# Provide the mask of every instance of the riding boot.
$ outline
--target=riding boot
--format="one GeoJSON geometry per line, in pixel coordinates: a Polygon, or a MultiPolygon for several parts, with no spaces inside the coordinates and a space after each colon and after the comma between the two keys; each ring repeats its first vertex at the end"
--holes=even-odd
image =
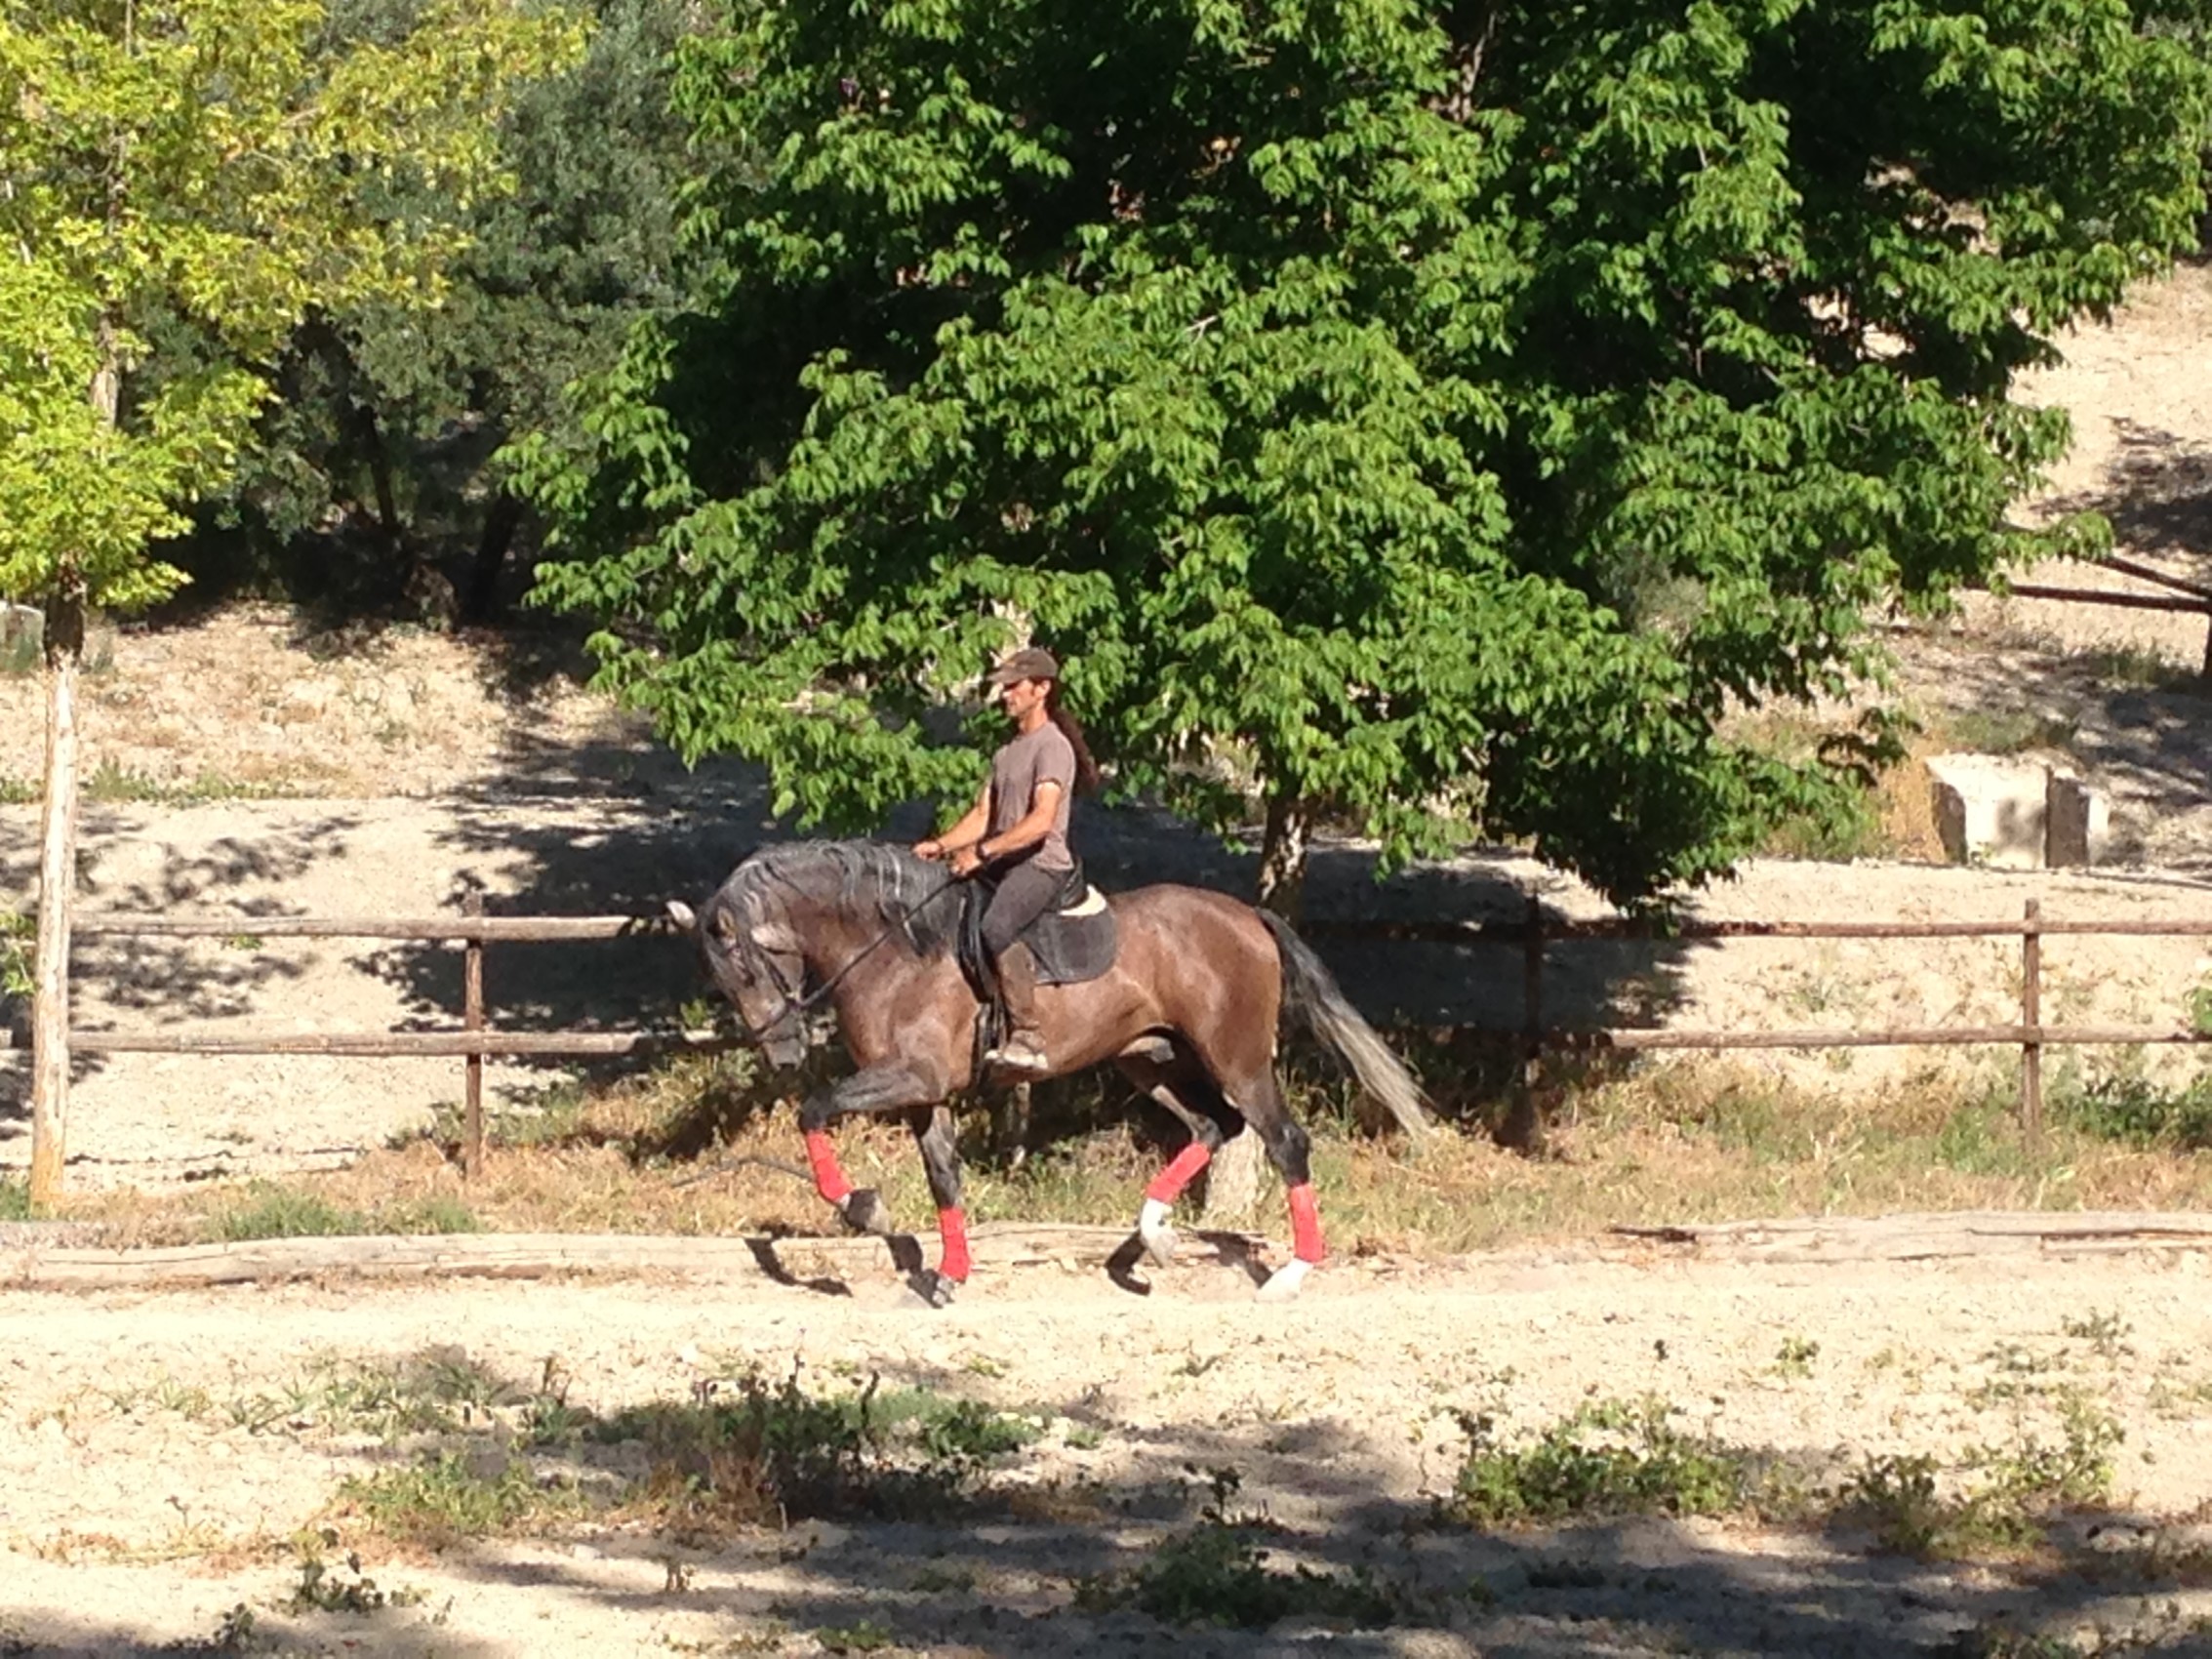
{"type": "Polygon", "coordinates": [[[997,974],[1010,1028],[999,1044],[985,1055],[986,1063],[1002,1071],[1044,1074],[1052,1069],[1043,1048],[1035,1011],[1036,974],[1034,959],[1026,946],[1016,942],[997,960],[997,974]]]}

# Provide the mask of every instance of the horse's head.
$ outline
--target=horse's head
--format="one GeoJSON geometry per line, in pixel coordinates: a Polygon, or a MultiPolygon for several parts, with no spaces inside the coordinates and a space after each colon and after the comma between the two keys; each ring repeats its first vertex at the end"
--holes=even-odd
{"type": "Polygon", "coordinates": [[[805,964],[798,936],[782,919],[744,916],[725,895],[718,894],[708,902],[704,919],[678,900],[666,906],[671,919],[695,938],[711,979],[736,1009],[747,1032],[773,1065],[796,1066],[806,1053],[807,1040],[801,1001],[805,964]]]}

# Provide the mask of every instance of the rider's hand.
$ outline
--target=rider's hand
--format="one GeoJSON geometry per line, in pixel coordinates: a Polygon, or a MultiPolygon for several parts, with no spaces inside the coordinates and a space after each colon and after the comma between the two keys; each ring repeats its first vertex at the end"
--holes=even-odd
{"type": "Polygon", "coordinates": [[[967,846],[960,849],[951,855],[950,866],[952,873],[959,878],[971,875],[983,867],[985,862],[976,846],[967,846]]]}
{"type": "Polygon", "coordinates": [[[945,850],[942,842],[935,838],[929,838],[914,844],[910,850],[914,856],[925,861],[935,862],[945,857],[945,850]]]}

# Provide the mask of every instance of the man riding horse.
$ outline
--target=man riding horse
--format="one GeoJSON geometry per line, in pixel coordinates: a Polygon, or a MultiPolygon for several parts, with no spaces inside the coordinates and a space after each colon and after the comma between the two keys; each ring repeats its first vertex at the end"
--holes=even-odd
{"type": "Polygon", "coordinates": [[[1323,963],[1282,920],[1215,891],[1156,884],[1059,911],[1075,865],[1066,843],[1070,795],[1097,776],[1079,730],[1058,707],[1059,665],[1047,651],[1026,647],[990,674],[1018,729],[994,756],[990,783],[957,825],[911,849],[868,841],[777,843],[747,858],[698,912],[672,902],[668,912],[699,940],[705,966],[770,1062],[792,1066],[805,1054],[810,1011],[830,1006],[855,1070],[805,1100],[798,1116],[817,1192],[855,1230],[889,1232],[890,1215],[877,1192],[854,1186],[837,1159],[831,1130],[847,1114],[900,1113],[914,1129],[939,1213],[940,1265],[915,1276],[915,1290],[934,1305],[946,1303],[971,1271],[951,1100],[992,1072],[1053,1076],[1109,1063],[1187,1127],[1190,1138],[1146,1189],[1136,1230],[1145,1250],[1164,1262],[1175,1252],[1170,1210],[1227,1138],[1250,1125],[1283,1179],[1294,1251],[1261,1288],[1266,1298],[1291,1297],[1325,1255],[1305,1132],[1287,1110],[1275,1072],[1280,1016],[1296,1012],[1411,1135],[1429,1133],[1419,1086],[1346,998],[1323,963]],[[980,931],[996,961],[1013,1029],[985,1055],[976,1035],[989,995],[961,961],[969,876],[996,878],[980,931]]]}
{"type": "Polygon", "coordinates": [[[982,940],[993,963],[1010,1029],[1003,1040],[985,1055],[985,1065],[1016,1074],[1046,1075],[1053,1071],[1039,1032],[1036,1011],[1037,964],[1020,935],[1060,900],[1076,867],[1067,841],[1072,794],[1097,787],[1097,771],[1079,727],[1059,704],[1060,664],[1048,651],[1031,646],[1015,652],[987,676],[1016,727],[1016,735],[994,752],[988,781],[968,812],[944,835],[919,841],[911,850],[926,861],[948,860],[954,877],[982,877],[995,884],[982,922],[982,940]]]}

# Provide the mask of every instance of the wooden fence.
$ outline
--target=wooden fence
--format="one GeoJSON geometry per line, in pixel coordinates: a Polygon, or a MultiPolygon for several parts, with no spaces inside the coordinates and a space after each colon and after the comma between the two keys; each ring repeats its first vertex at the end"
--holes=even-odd
{"type": "Polygon", "coordinates": [[[2199,676],[2212,681],[2212,588],[2177,578],[2152,567],[2113,554],[2093,561],[2100,567],[2160,587],[2167,591],[2152,594],[2111,589],[2082,588],[2032,583],[2008,583],[2001,595],[2205,616],[2208,633],[2199,676]]]}
{"type": "MultiPolygon", "coordinates": [[[[2041,941],[2050,936],[2212,937],[2212,919],[2073,921],[2046,919],[2032,898],[2018,920],[1888,922],[1677,921],[1616,917],[1576,921],[1548,914],[1533,895],[1519,920],[1473,923],[1311,921],[1302,931],[1314,940],[1519,945],[1522,960],[1522,1021],[1496,1034],[1520,1045],[1529,1077],[1546,1051],[1729,1050],[1978,1045],[2017,1046],[2021,1051],[2020,1111],[2024,1133],[2032,1141],[2042,1132],[2041,1056],[2047,1046],[2190,1044],[2212,1041],[2212,1033],[2187,1028],[2045,1025],[2041,1019],[2041,941]],[[1862,1030],[1823,1028],[1742,1031],[1646,1028],[1553,1029],[1546,1024],[1545,962],[1554,947],[1587,941],[1723,941],[1735,939],[1910,940],[2005,937],[2021,941],[2021,1009],[2017,1023],[1862,1030]]],[[[737,1046],[739,1039],[713,1032],[503,1032],[489,1029],[483,986],[484,951],[491,943],[586,941],[677,936],[673,924],[658,916],[485,916],[475,902],[463,913],[422,918],[169,917],[94,914],[77,919],[78,937],[364,938],[463,946],[463,991],[460,1029],[439,1032],[304,1032],[221,1036],[177,1032],[73,1031],[67,1039],[74,1052],[229,1055],[313,1054],[381,1057],[455,1057],[463,1060],[463,1168],[472,1179],[483,1167],[482,1070],[485,1057],[602,1058],[664,1052],[713,1052],[737,1046]]]]}

